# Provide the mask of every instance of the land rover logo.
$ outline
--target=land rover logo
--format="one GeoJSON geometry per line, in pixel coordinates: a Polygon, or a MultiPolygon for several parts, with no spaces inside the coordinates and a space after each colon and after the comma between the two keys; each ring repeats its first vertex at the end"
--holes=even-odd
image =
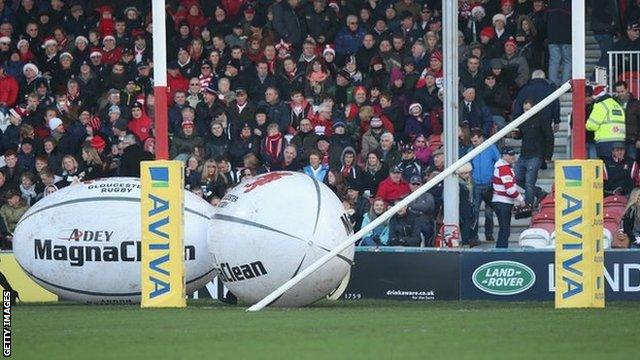
{"type": "Polygon", "coordinates": [[[487,293],[497,295],[512,295],[524,292],[534,284],[536,279],[535,274],[529,267],[518,262],[510,261],[495,261],[485,264],[477,268],[472,275],[472,279],[475,286],[479,289],[487,293]]]}

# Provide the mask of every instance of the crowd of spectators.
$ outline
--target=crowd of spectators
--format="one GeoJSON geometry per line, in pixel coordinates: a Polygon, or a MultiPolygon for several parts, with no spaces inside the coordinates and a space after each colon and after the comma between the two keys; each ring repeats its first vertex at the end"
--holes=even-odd
{"type": "MultiPolygon", "coordinates": [[[[356,229],[372,221],[391,205],[442,171],[443,71],[442,33],[441,0],[166,0],[170,157],[186,162],[186,187],[216,205],[230,187],[248,177],[274,170],[301,171],[330,186],[343,201],[356,229]]],[[[139,161],[155,157],[152,27],[149,1],[61,0],[0,0],[0,145],[6,165],[0,170],[0,187],[3,245],[8,248],[15,223],[31,204],[59,188],[103,176],[139,176],[139,161]]],[[[571,2],[560,0],[460,0],[459,5],[460,102],[459,133],[461,156],[570,78],[571,2]]],[[[459,170],[462,244],[477,245],[480,204],[485,201],[485,239],[493,242],[492,205],[496,202],[532,206],[545,194],[536,187],[537,173],[553,156],[554,138],[560,119],[557,101],[513,134],[522,139],[522,152],[517,162],[513,149],[490,148],[459,170]],[[516,181],[509,180],[496,164],[513,164],[516,181]],[[521,196],[516,184],[527,191],[521,196]]],[[[442,213],[442,186],[437,186],[363,239],[362,245],[432,246],[442,213]]],[[[637,43],[639,1],[624,1],[625,23],[612,11],[606,13],[617,19],[598,34],[601,47],[637,43]]]]}

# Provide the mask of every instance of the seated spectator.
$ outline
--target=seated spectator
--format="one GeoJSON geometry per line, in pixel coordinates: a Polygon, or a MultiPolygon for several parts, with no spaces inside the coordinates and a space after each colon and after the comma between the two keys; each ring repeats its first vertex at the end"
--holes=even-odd
{"type": "Polygon", "coordinates": [[[433,230],[426,227],[428,223],[425,222],[413,213],[409,211],[406,206],[398,211],[389,221],[389,245],[398,246],[419,247],[424,242],[426,237],[430,236],[433,230]]]}
{"type": "Polygon", "coordinates": [[[204,162],[201,173],[201,177],[198,182],[203,189],[204,198],[209,200],[213,197],[222,198],[226,192],[226,189],[229,184],[228,179],[221,173],[215,160],[209,159],[204,162]]]}
{"type": "Polygon", "coordinates": [[[388,203],[393,202],[402,198],[410,192],[410,188],[408,183],[402,177],[402,168],[398,165],[393,168],[388,177],[379,184],[378,189],[376,193],[376,197],[382,199],[388,203]]]}
{"type": "Polygon", "coordinates": [[[95,148],[90,145],[85,145],[82,149],[82,157],[84,164],[84,174],[85,172],[84,180],[93,180],[102,177],[104,174],[104,164],[98,152],[95,148]]]}
{"type": "Polygon", "coordinates": [[[329,170],[324,180],[324,184],[328,186],[334,193],[339,199],[343,199],[346,197],[347,189],[346,183],[344,178],[338,170],[329,170]]]}
{"type": "Polygon", "coordinates": [[[309,164],[303,168],[303,172],[313,178],[319,182],[323,182],[329,171],[329,165],[322,165],[322,157],[321,153],[317,150],[312,150],[308,156],[309,164]]]}
{"type": "Polygon", "coordinates": [[[12,188],[17,189],[20,183],[20,179],[23,171],[18,165],[18,156],[15,150],[11,149],[5,151],[4,157],[5,165],[0,170],[4,175],[6,184],[12,188]]]}
{"type": "Polygon", "coordinates": [[[517,86],[521,87],[528,82],[530,73],[529,66],[526,59],[518,53],[517,43],[513,37],[509,37],[504,46],[504,54],[501,59],[504,65],[504,69],[503,70],[512,76],[517,86]]]}
{"type": "Polygon", "coordinates": [[[20,219],[28,209],[29,207],[21,197],[20,191],[13,189],[6,192],[6,203],[0,207],[0,221],[1,219],[0,228],[0,249],[5,250],[11,250],[13,245],[12,241],[13,239],[13,233],[17,224],[20,219]]]}
{"type": "Polygon", "coordinates": [[[187,119],[182,121],[181,129],[180,133],[176,133],[172,141],[170,149],[170,158],[174,159],[180,154],[187,154],[191,152],[196,146],[202,146],[203,142],[202,138],[196,135],[193,121],[187,119]]]}
{"type": "Polygon", "coordinates": [[[184,180],[184,185],[186,189],[193,190],[200,187],[202,174],[202,167],[201,160],[196,156],[192,155],[188,157],[186,162],[184,180]]]}
{"type": "Polygon", "coordinates": [[[391,133],[383,133],[380,138],[380,145],[377,150],[379,151],[381,160],[385,166],[389,169],[391,169],[397,165],[398,165],[401,160],[401,155],[397,148],[394,137],[391,133]]]}
{"type": "Polygon", "coordinates": [[[34,182],[34,175],[30,172],[24,172],[21,177],[21,183],[19,189],[21,193],[21,196],[27,206],[31,206],[38,200],[38,195],[36,189],[36,185],[34,182]]]}
{"type": "Polygon", "coordinates": [[[380,146],[381,138],[384,133],[386,133],[381,118],[375,116],[371,118],[370,125],[370,129],[365,132],[362,136],[361,147],[361,154],[360,152],[362,158],[366,157],[370,152],[379,148],[380,146]]]}
{"type": "Polygon", "coordinates": [[[636,188],[630,193],[621,224],[621,229],[619,229],[612,244],[612,247],[617,248],[640,248],[640,188],[636,188]]]}
{"type": "Polygon", "coordinates": [[[432,127],[431,120],[428,114],[423,113],[423,109],[420,103],[414,103],[409,106],[409,114],[405,121],[405,132],[408,138],[413,139],[420,135],[427,136],[427,137],[432,134],[432,127]]]}
{"type": "Polygon", "coordinates": [[[493,124],[493,115],[483,102],[477,101],[475,88],[468,88],[463,90],[463,98],[460,104],[460,115],[459,122],[461,125],[465,124],[470,128],[481,128],[485,137],[490,137],[493,124]]]}
{"type": "Polygon", "coordinates": [[[297,151],[295,145],[287,145],[283,151],[282,159],[271,166],[271,171],[301,171],[302,167],[298,160],[298,156],[297,151]]]}
{"type": "Polygon", "coordinates": [[[146,151],[144,151],[137,141],[136,137],[132,134],[124,135],[124,138],[119,146],[122,150],[122,154],[119,162],[118,175],[128,177],[140,177],[140,162],[143,161],[153,160],[153,155],[146,151]]]}
{"type": "Polygon", "coordinates": [[[605,196],[610,195],[626,195],[630,194],[634,184],[632,176],[638,172],[635,168],[637,165],[633,160],[626,157],[625,154],[625,144],[622,142],[613,143],[613,149],[610,156],[604,159],[604,192],[605,196]]]}
{"type": "MultiPolygon", "coordinates": [[[[364,235],[358,246],[384,246],[389,245],[389,222],[387,221],[373,229],[372,231],[364,235]]],[[[369,211],[363,216],[362,227],[364,227],[381,215],[386,211],[387,207],[386,201],[380,198],[375,198],[369,211]]]]}

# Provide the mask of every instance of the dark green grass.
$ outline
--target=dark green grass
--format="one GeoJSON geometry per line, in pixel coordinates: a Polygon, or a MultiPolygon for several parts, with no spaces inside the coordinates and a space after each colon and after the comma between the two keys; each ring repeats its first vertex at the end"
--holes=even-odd
{"type": "Polygon", "coordinates": [[[135,306],[92,306],[75,304],[31,305],[15,306],[13,318],[13,356],[18,359],[236,359],[263,358],[285,359],[312,358],[365,359],[403,359],[408,358],[439,359],[637,359],[640,327],[640,303],[610,303],[605,310],[585,309],[555,311],[552,303],[475,302],[436,302],[426,303],[375,301],[347,302],[324,302],[305,309],[270,309],[257,313],[245,313],[244,307],[225,306],[207,301],[190,302],[188,309],[141,309],[135,306]]]}

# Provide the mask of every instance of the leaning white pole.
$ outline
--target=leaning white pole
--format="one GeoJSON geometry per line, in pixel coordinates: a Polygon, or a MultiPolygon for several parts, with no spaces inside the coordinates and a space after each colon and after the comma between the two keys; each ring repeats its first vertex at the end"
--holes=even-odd
{"type": "Polygon", "coordinates": [[[502,129],[464,156],[450,166],[445,169],[439,174],[402,200],[397,203],[373,221],[356,233],[352,235],[339,245],[324,255],[291,279],[275,290],[263,299],[246,310],[248,311],[259,311],[272,302],[287,291],[347,248],[376,227],[386,221],[399,210],[408,205],[427,191],[450,175],[456,170],[503,137],[510,133],[524,122],[544,108],[552,102],[571,89],[570,82],[567,82],[537,104],[531,109],[512,121],[502,129]]]}

